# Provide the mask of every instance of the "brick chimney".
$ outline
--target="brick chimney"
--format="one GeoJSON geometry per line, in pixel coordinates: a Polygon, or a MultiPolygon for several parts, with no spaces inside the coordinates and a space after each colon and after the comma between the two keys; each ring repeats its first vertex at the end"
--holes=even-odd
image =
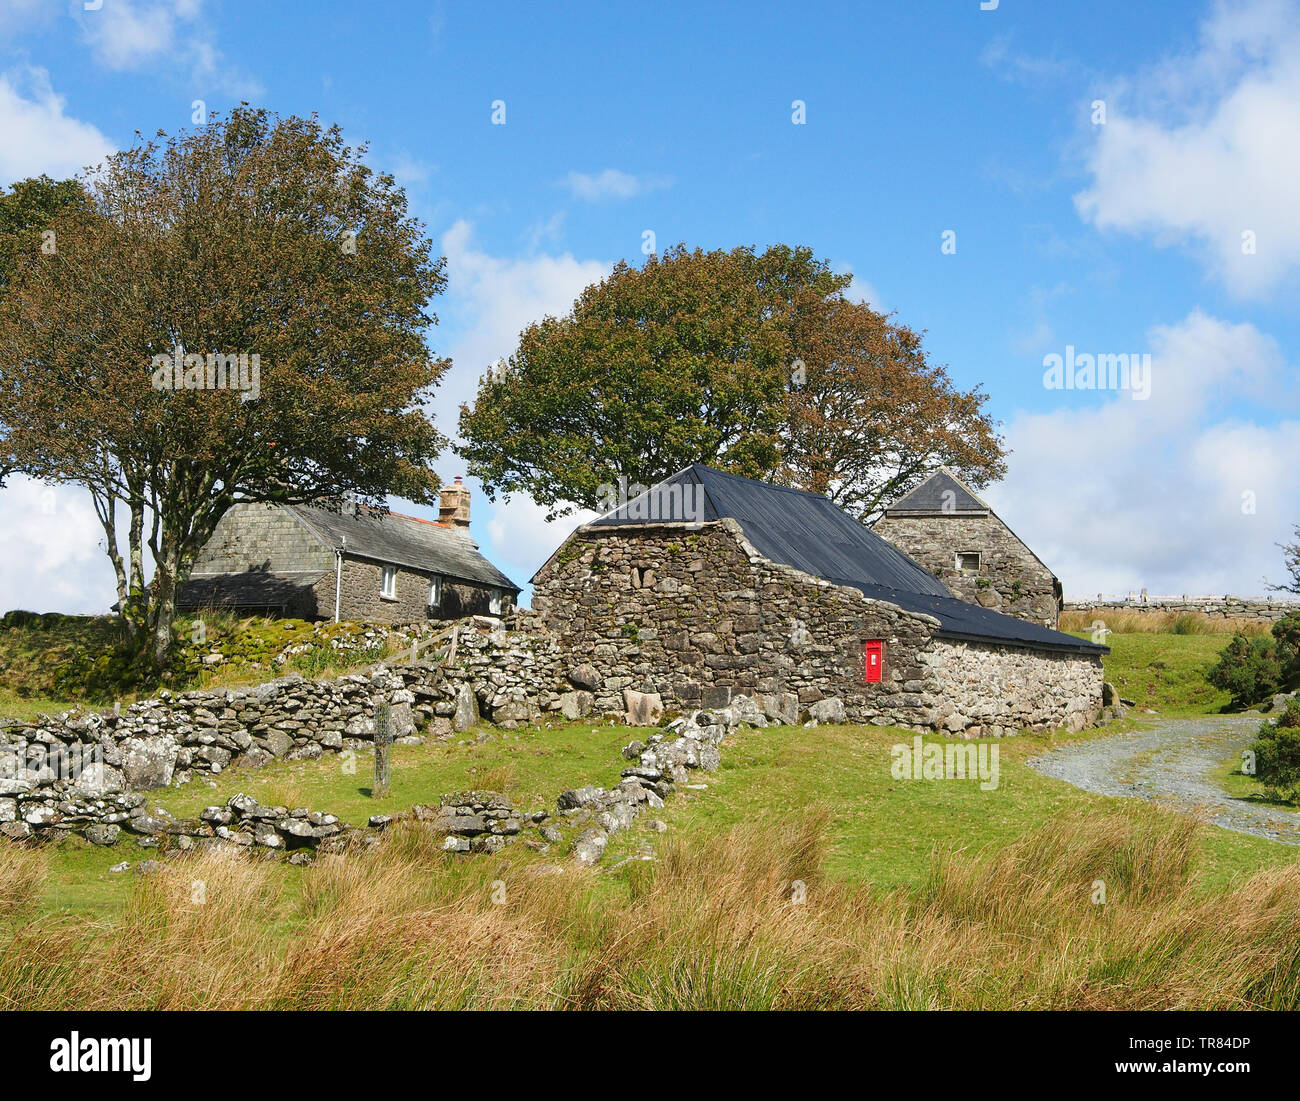
{"type": "Polygon", "coordinates": [[[463,486],[461,476],[456,476],[453,485],[445,486],[441,489],[439,520],[456,528],[468,530],[470,523],[470,493],[467,487],[463,486]]]}

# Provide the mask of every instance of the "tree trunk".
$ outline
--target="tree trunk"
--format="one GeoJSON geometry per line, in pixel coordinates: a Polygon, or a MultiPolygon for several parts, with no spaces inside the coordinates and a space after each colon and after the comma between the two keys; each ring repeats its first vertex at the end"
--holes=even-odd
{"type": "Polygon", "coordinates": [[[179,559],[178,550],[164,537],[163,556],[156,562],[153,584],[152,633],[152,655],[155,665],[160,669],[168,666],[172,642],[172,630],[175,614],[179,559]]]}

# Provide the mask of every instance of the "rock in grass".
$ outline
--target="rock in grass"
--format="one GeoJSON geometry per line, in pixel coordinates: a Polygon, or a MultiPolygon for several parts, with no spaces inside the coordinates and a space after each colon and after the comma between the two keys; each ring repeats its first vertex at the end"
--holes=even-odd
{"type": "Polygon", "coordinates": [[[603,829],[589,828],[581,832],[575,839],[573,846],[573,852],[576,860],[580,865],[587,866],[593,865],[599,861],[603,855],[608,843],[608,836],[603,829]]]}

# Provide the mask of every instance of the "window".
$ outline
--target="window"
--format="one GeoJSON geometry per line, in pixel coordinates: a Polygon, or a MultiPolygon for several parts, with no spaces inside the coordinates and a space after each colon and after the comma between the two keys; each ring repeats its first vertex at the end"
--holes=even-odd
{"type": "Polygon", "coordinates": [[[958,552],[956,556],[956,568],[961,572],[979,572],[981,564],[981,557],[979,552],[958,552]]]}
{"type": "Polygon", "coordinates": [[[499,615],[502,609],[502,591],[494,589],[490,590],[489,607],[490,614],[499,615]]]}
{"type": "Polygon", "coordinates": [[[381,578],[381,597],[388,599],[396,599],[396,579],[397,571],[396,567],[383,567],[381,578]]]}
{"type": "Polygon", "coordinates": [[[437,607],[441,605],[442,599],[442,578],[436,575],[431,578],[428,605],[432,607],[437,607]]]}

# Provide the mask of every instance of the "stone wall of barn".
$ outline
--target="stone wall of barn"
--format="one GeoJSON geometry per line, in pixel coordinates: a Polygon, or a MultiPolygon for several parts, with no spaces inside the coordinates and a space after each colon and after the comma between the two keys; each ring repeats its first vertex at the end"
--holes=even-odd
{"type": "Polygon", "coordinates": [[[1061,602],[1055,577],[994,513],[983,516],[957,513],[937,516],[884,516],[873,525],[873,531],[904,551],[941,580],[958,599],[1056,629],[1061,602]],[[979,570],[962,570],[957,567],[958,553],[979,552],[979,570]]]}
{"type": "MultiPolygon", "coordinates": [[[[514,606],[513,594],[503,591],[500,612],[491,612],[491,600],[494,590],[488,587],[444,577],[442,587],[442,601],[437,608],[427,607],[433,573],[397,566],[395,595],[392,599],[382,595],[382,563],[345,555],[343,564],[340,615],[343,620],[396,624],[416,622],[426,619],[451,620],[473,615],[505,614],[514,606]]],[[[319,616],[332,619],[334,610],[335,568],[332,560],[329,572],[313,587],[319,616]]]]}
{"type": "Polygon", "coordinates": [[[574,660],[588,662],[600,680],[593,688],[598,708],[615,707],[620,691],[657,692],[669,707],[723,706],[735,692],[755,697],[767,712],[795,721],[807,711],[824,718],[843,713],[850,721],[962,732],[977,726],[998,734],[1045,723],[1044,715],[1060,713],[1061,725],[1095,719],[1101,708],[1100,663],[1094,659],[987,648],[1005,656],[991,674],[990,655],[977,647],[954,647],[931,637],[938,622],[765,559],[749,544],[733,519],[698,525],[661,524],[580,528],[534,578],[533,610],[574,660]],[[865,682],[865,641],[881,640],[885,657],[881,682],[865,682]],[[1048,694],[1056,703],[1046,707],[1040,698],[1047,682],[1059,673],[1062,683],[1048,694]],[[834,707],[816,708],[822,700],[839,701],[834,707]],[[959,699],[953,699],[954,684],[963,686],[959,699]]]}
{"type": "Polygon", "coordinates": [[[1100,657],[1000,647],[991,644],[933,639],[917,661],[926,671],[933,702],[931,718],[935,727],[970,737],[1011,735],[1022,729],[1045,730],[1065,727],[1074,732],[1096,723],[1101,716],[1103,671],[1100,657]]]}

